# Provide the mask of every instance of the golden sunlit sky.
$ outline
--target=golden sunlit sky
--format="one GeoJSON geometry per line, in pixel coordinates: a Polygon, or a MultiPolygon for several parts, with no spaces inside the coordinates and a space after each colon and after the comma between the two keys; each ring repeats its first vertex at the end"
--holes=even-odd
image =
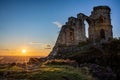
{"type": "Polygon", "coordinates": [[[68,19],[68,17],[72,16],[77,17],[75,16],[79,13],[84,13],[84,14],[89,16],[94,6],[103,5],[108,5],[111,9],[111,17],[113,28],[113,33],[114,37],[119,37],[120,35],[119,30],[120,32],[119,20],[120,22],[120,8],[119,3],[120,5],[120,0],[0,0],[0,56],[22,56],[26,55],[31,56],[46,56],[49,54],[53,47],[55,43],[59,32],[61,27],[68,19]],[[26,50],[25,52],[22,50],[26,50]]]}

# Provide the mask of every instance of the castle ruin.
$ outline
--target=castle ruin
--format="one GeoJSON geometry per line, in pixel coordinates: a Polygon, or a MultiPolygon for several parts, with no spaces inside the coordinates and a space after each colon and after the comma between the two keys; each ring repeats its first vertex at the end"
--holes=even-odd
{"type": "Polygon", "coordinates": [[[77,18],[73,17],[69,17],[68,20],[65,25],[63,25],[60,32],[55,45],[51,54],[54,54],[55,50],[56,52],[58,48],[58,46],[75,46],[79,44],[80,42],[84,42],[88,41],[92,43],[102,42],[106,42],[111,38],[113,38],[112,28],[110,15],[111,9],[107,6],[97,6],[93,8],[93,11],[92,11],[90,16],[88,16],[82,13],[77,14],[77,18]],[[85,22],[84,24],[85,20],[88,24],[88,38],[86,37],[85,26],[85,22]]]}

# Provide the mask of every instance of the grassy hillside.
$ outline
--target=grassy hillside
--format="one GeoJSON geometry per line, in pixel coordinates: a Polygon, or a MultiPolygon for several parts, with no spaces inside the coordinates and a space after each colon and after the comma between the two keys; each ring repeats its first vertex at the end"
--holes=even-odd
{"type": "Polygon", "coordinates": [[[19,67],[15,66],[11,67],[8,71],[8,68],[7,67],[0,69],[0,75],[1,79],[10,79],[14,80],[15,79],[19,80],[23,79],[28,80],[94,80],[94,78],[85,70],[81,70],[83,69],[73,67],[68,65],[58,65],[54,64],[56,65],[52,64],[48,65],[49,64],[42,64],[44,65],[40,66],[37,68],[33,70],[24,71],[26,70],[24,70],[19,67]]]}

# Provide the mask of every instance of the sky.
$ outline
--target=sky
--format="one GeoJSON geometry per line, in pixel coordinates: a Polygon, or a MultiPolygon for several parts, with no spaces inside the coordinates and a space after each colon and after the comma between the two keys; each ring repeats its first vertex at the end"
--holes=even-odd
{"type": "Polygon", "coordinates": [[[89,16],[94,6],[105,5],[109,6],[111,9],[111,20],[113,28],[113,36],[116,37],[120,37],[120,27],[119,23],[120,19],[120,9],[119,4],[120,6],[120,0],[0,0],[0,55],[15,55],[20,54],[22,49],[26,49],[29,54],[33,55],[48,55],[55,43],[59,32],[62,25],[63,25],[68,21],[68,17],[72,16],[77,17],[75,16],[79,13],[84,13],[84,14],[89,16]]]}

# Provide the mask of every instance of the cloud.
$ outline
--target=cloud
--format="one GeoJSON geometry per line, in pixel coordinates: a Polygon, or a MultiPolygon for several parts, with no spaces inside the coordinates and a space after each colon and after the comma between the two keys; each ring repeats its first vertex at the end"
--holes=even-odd
{"type": "Polygon", "coordinates": [[[51,45],[47,44],[44,49],[51,49],[51,45]]]}
{"type": "Polygon", "coordinates": [[[52,23],[58,26],[58,28],[60,28],[62,27],[62,24],[60,22],[56,21],[52,23]]]}
{"type": "Polygon", "coordinates": [[[0,49],[2,51],[9,51],[9,49],[0,49]]]}
{"type": "Polygon", "coordinates": [[[51,49],[53,47],[49,44],[48,44],[37,42],[29,42],[30,45],[40,45],[41,49],[51,49]]]}
{"type": "Polygon", "coordinates": [[[52,49],[50,48],[43,48],[46,49],[52,49]]]}
{"type": "Polygon", "coordinates": [[[42,44],[44,43],[36,42],[29,42],[29,44],[42,44]]]}

